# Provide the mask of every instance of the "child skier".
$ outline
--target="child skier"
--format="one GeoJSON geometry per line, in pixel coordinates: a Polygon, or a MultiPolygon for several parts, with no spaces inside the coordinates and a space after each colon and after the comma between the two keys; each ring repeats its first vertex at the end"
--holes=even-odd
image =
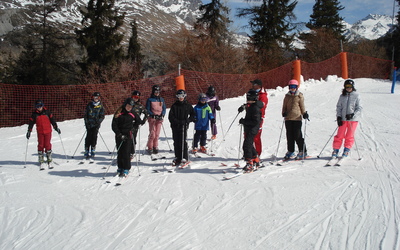
{"type": "Polygon", "coordinates": [[[140,100],[141,95],[140,91],[134,90],[136,91],[133,91],[131,96],[134,101],[134,107],[133,105],[132,113],[139,115],[138,119],[140,122],[134,124],[132,132],[133,134],[133,142],[131,154],[131,158],[133,158],[134,153],[135,155],[135,150],[137,142],[137,135],[139,130],[139,126],[144,125],[146,122],[148,118],[148,112],[146,108],[142,104],[140,100]],[[142,116],[143,113],[143,118],[142,116]]]}
{"type": "MultiPolygon", "coordinates": [[[[207,99],[207,103],[210,107],[215,120],[216,118],[216,111],[220,111],[221,109],[219,105],[219,99],[217,95],[216,94],[215,88],[213,86],[209,86],[207,91],[206,93],[207,99]]],[[[215,121],[212,125],[211,123],[211,130],[212,134],[211,139],[213,140],[217,138],[217,126],[215,121]]]]}
{"type": "Polygon", "coordinates": [[[92,96],[92,100],[87,105],[85,110],[84,119],[86,130],[85,146],[85,151],[84,155],[87,160],[89,157],[94,158],[95,154],[95,150],[97,142],[98,134],[101,124],[105,117],[105,111],[101,101],[100,92],[94,92],[92,96]]]}
{"type": "Polygon", "coordinates": [[[243,144],[244,158],[246,162],[246,166],[242,169],[246,172],[252,172],[258,169],[260,165],[260,160],[257,152],[254,146],[254,138],[258,132],[261,119],[261,108],[263,107],[263,103],[258,100],[258,94],[255,90],[251,89],[246,95],[247,103],[245,106],[246,112],[245,118],[240,118],[239,123],[243,125],[244,129],[244,139],[243,144]]]}
{"type": "Polygon", "coordinates": [[[344,87],[337,103],[336,112],[338,127],[337,135],[334,137],[333,146],[333,150],[332,157],[334,158],[338,157],[339,151],[342,145],[344,139],[344,149],[342,157],[347,157],[354,143],[354,136],[358,123],[359,118],[361,114],[362,108],[359,94],[356,91],[353,80],[348,79],[344,83],[344,87]]]}
{"type": "Polygon", "coordinates": [[[301,129],[302,125],[302,118],[307,119],[310,117],[305,109],[304,101],[304,97],[302,93],[298,91],[298,86],[299,84],[297,80],[293,79],[288,82],[289,89],[288,93],[284,97],[282,109],[282,116],[284,117],[285,123],[287,143],[287,152],[284,157],[285,160],[294,159],[292,158],[300,159],[304,159],[307,155],[307,151],[301,129]],[[299,152],[296,157],[295,152],[295,143],[297,144],[299,152]]]}
{"type": "Polygon", "coordinates": [[[138,115],[131,112],[135,103],[132,98],[127,98],[124,103],[121,113],[114,115],[112,122],[112,129],[115,134],[116,145],[117,151],[117,159],[118,169],[117,171],[120,177],[125,177],[128,175],[131,168],[131,160],[130,155],[132,151],[133,141],[132,131],[135,124],[140,122],[138,115]]]}
{"type": "Polygon", "coordinates": [[[151,97],[147,99],[146,106],[149,116],[148,122],[149,124],[149,135],[147,145],[147,152],[150,154],[158,154],[159,151],[158,146],[159,136],[166,111],[166,105],[164,99],[160,95],[161,91],[161,87],[155,84],[152,88],[152,92],[151,97]]]}
{"type": "Polygon", "coordinates": [[[197,105],[194,107],[195,117],[194,119],[195,123],[195,131],[193,143],[193,153],[197,153],[199,141],[200,141],[200,152],[207,153],[206,145],[207,137],[207,132],[209,129],[209,123],[211,122],[212,127],[215,123],[215,119],[213,115],[212,111],[210,107],[207,103],[208,97],[202,92],[199,96],[197,105]]]}
{"type": "Polygon", "coordinates": [[[40,165],[40,169],[43,170],[45,162],[44,159],[44,151],[46,154],[48,167],[52,169],[52,146],[51,142],[52,132],[51,125],[58,134],[62,133],[58,127],[53,115],[50,110],[45,107],[42,100],[37,100],[35,103],[35,109],[33,112],[29,121],[28,129],[26,137],[29,140],[34,124],[36,124],[37,135],[38,139],[38,160],[40,165]]]}
{"type": "Polygon", "coordinates": [[[187,130],[190,122],[194,121],[194,110],[192,106],[186,99],[186,90],[181,89],[176,92],[177,101],[171,106],[168,118],[170,122],[174,144],[174,148],[175,158],[173,161],[173,166],[178,166],[188,161],[187,130]]]}

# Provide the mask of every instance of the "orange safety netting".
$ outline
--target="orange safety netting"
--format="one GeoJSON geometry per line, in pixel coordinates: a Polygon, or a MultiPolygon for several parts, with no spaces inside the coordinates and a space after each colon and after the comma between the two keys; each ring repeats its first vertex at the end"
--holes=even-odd
{"type": "MultiPolygon", "coordinates": [[[[57,121],[83,118],[85,107],[90,100],[93,92],[100,92],[102,101],[107,114],[112,114],[134,90],[139,90],[142,94],[142,104],[150,95],[152,86],[156,84],[162,87],[162,94],[169,108],[174,101],[176,89],[175,80],[177,73],[162,76],[139,80],[115,83],[80,85],[26,85],[0,84],[0,127],[17,126],[27,124],[32,112],[35,100],[42,99],[45,104],[53,113],[57,121]]],[[[189,103],[196,104],[198,93],[204,93],[210,85],[214,86],[218,95],[221,100],[242,95],[251,87],[249,80],[261,79],[265,88],[270,89],[286,85],[293,75],[293,67],[291,62],[272,70],[257,74],[221,74],[181,70],[181,74],[184,75],[185,85],[189,103]]],[[[385,79],[389,78],[391,69],[391,61],[348,53],[348,74],[350,78],[368,77],[385,79]]],[[[317,79],[324,78],[329,75],[342,75],[339,55],[319,63],[313,63],[301,62],[301,73],[304,79],[317,79]]]]}

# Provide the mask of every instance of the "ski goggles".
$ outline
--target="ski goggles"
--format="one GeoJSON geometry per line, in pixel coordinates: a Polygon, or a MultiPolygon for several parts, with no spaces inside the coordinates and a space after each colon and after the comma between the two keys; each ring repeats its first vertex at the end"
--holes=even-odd
{"type": "Polygon", "coordinates": [[[353,85],[349,84],[347,84],[346,83],[345,88],[353,88],[353,85]]]}
{"type": "Polygon", "coordinates": [[[289,89],[297,89],[297,85],[289,85],[289,89]]]}
{"type": "Polygon", "coordinates": [[[35,107],[36,108],[41,108],[45,105],[42,103],[38,103],[40,104],[36,104],[35,107]]]}
{"type": "Polygon", "coordinates": [[[140,96],[136,95],[133,95],[132,98],[135,99],[140,99],[140,96]]]}
{"type": "Polygon", "coordinates": [[[176,97],[179,98],[185,98],[186,96],[187,95],[183,93],[181,94],[177,94],[176,97]]]}

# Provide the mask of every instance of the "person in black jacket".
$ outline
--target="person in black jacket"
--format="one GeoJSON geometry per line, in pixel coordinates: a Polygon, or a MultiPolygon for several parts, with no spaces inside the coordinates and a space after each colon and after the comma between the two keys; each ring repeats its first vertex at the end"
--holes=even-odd
{"type": "Polygon", "coordinates": [[[175,158],[173,162],[173,166],[178,166],[182,163],[187,161],[188,157],[187,133],[189,123],[194,121],[194,110],[192,106],[186,99],[186,91],[181,89],[177,91],[176,96],[178,100],[171,106],[168,119],[169,119],[172,130],[173,139],[174,143],[174,148],[175,158]]]}
{"type": "Polygon", "coordinates": [[[112,129],[115,134],[117,153],[118,172],[120,176],[127,176],[131,167],[131,158],[130,156],[133,145],[133,137],[132,132],[133,128],[136,123],[140,123],[140,119],[138,115],[131,112],[135,102],[132,98],[127,98],[124,103],[121,113],[115,114],[112,123],[112,129]]]}
{"type": "Polygon", "coordinates": [[[89,102],[86,107],[84,118],[85,125],[87,132],[85,140],[85,152],[84,154],[85,158],[94,157],[95,155],[95,150],[97,142],[98,134],[101,124],[105,117],[105,111],[100,99],[101,99],[99,92],[94,92],[92,96],[92,101],[89,102]]]}
{"type": "Polygon", "coordinates": [[[259,126],[261,121],[261,108],[263,107],[263,103],[258,100],[258,94],[255,90],[251,89],[246,95],[247,100],[246,109],[246,113],[245,118],[240,118],[239,123],[243,125],[244,129],[244,138],[243,145],[244,157],[246,162],[246,166],[242,169],[246,172],[250,172],[254,171],[259,167],[260,163],[259,157],[257,152],[254,146],[254,139],[259,130],[259,126]]]}

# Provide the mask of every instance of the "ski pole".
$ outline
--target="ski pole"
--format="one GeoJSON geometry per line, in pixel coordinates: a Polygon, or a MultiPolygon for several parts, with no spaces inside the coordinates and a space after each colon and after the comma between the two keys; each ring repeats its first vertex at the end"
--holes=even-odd
{"type": "Polygon", "coordinates": [[[223,136],[223,141],[225,141],[225,136],[227,135],[231,128],[233,124],[237,118],[240,113],[239,111],[230,125],[224,137],[223,136]]]}
{"type": "Polygon", "coordinates": [[[86,129],[78,145],[73,154],[71,158],[74,158],[74,156],[80,145],[87,132],[86,129]]]}
{"type": "Polygon", "coordinates": [[[317,157],[318,158],[320,158],[320,156],[325,148],[326,146],[334,135],[338,129],[338,127],[336,127],[336,128],[326,143],[321,151],[317,157]]]}
{"type": "Polygon", "coordinates": [[[225,137],[225,136],[222,124],[222,119],[220,114],[217,116],[219,116],[220,124],[223,137],[224,139],[225,137]]]}
{"type": "Polygon", "coordinates": [[[27,139],[26,147],[25,156],[25,163],[24,168],[26,168],[27,157],[28,145],[29,139],[27,139]]]}
{"type": "Polygon", "coordinates": [[[276,152],[274,158],[275,158],[274,160],[276,163],[277,159],[277,156],[278,152],[281,139],[284,125],[285,121],[285,120],[283,117],[283,122],[282,122],[280,134],[277,147],[276,152]]]}
{"type": "Polygon", "coordinates": [[[65,155],[65,157],[67,161],[68,163],[68,161],[65,149],[63,143],[62,139],[60,134],[57,135],[59,135],[61,144],[65,155]]]}
{"type": "Polygon", "coordinates": [[[111,152],[108,147],[106,143],[105,142],[105,141],[102,136],[100,132],[98,132],[102,140],[106,147],[109,152],[110,155],[111,153],[111,152]]]}
{"type": "MultiPolygon", "coordinates": [[[[138,164],[138,159],[137,154],[135,155],[136,159],[136,165],[138,172],[139,176],[141,176],[140,170],[138,164]]],[[[139,155],[140,157],[140,154],[139,155]]]]}
{"type": "Polygon", "coordinates": [[[166,140],[170,150],[171,153],[172,151],[172,150],[170,146],[169,141],[167,138],[163,123],[162,122],[162,127],[164,134],[166,140]]]}
{"type": "Polygon", "coordinates": [[[306,142],[305,144],[306,137],[306,132],[307,124],[307,120],[308,120],[310,119],[305,119],[304,135],[303,138],[303,149],[302,151],[303,155],[302,159],[302,163],[304,163],[305,155],[306,142]]]}
{"type": "MultiPolygon", "coordinates": [[[[124,141],[122,140],[120,144],[117,149],[116,153],[114,155],[114,151],[111,157],[111,162],[107,168],[107,169],[102,178],[103,179],[105,179],[106,174],[108,173],[111,166],[113,162],[114,158],[115,155],[119,153],[118,152],[124,141]]],[[[114,148],[115,150],[115,147],[114,148]]]]}
{"type": "Polygon", "coordinates": [[[138,152],[139,157],[138,161],[140,161],[140,154],[141,156],[140,151],[140,142],[141,138],[140,127],[139,125],[138,131],[139,135],[138,148],[139,154],[138,152]]]}
{"type": "MultiPolygon", "coordinates": [[[[362,159],[359,152],[356,140],[355,139],[355,130],[353,134],[354,136],[354,141],[358,155],[359,159],[358,157],[358,160],[362,160],[362,159]]],[[[350,128],[353,132],[352,124],[353,123],[349,122],[350,124],[350,128]]]]}

